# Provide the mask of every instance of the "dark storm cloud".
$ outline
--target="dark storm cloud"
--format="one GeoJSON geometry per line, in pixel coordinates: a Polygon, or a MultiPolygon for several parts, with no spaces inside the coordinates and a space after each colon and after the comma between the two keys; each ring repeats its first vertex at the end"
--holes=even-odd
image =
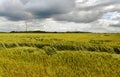
{"type": "Polygon", "coordinates": [[[52,15],[60,14],[64,14],[69,12],[73,10],[75,7],[75,1],[73,0],[51,0],[53,1],[49,0],[12,0],[14,1],[8,0],[2,0],[0,6],[1,6],[0,9],[1,7],[0,12],[0,16],[2,16],[10,20],[16,21],[21,20],[25,20],[31,18],[39,19],[52,18],[52,15]]]}
{"type": "Polygon", "coordinates": [[[31,12],[35,17],[40,18],[49,18],[53,15],[58,14],[62,14],[67,13],[71,11],[75,8],[75,5],[74,0],[52,0],[54,1],[48,0],[32,0],[30,1],[25,5],[25,9],[29,12],[31,12]]]}

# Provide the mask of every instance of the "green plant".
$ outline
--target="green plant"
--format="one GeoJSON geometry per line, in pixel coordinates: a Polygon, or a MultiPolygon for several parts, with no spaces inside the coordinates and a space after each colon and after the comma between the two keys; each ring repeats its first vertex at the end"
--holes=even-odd
{"type": "Polygon", "coordinates": [[[46,54],[51,56],[52,55],[56,53],[56,49],[52,47],[48,46],[44,46],[43,48],[46,54]]]}

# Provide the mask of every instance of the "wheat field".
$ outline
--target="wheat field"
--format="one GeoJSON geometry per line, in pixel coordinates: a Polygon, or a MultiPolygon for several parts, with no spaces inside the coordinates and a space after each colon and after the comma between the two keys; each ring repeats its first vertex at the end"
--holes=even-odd
{"type": "Polygon", "coordinates": [[[120,50],[120,34],[116,34],[90,33],[0,33],[0,77],[120,77],[120,50]]]}

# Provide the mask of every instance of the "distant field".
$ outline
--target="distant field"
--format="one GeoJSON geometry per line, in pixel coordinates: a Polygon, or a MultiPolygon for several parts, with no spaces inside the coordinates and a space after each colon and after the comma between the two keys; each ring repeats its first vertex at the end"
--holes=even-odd
{"type": "Polygon", "coordinates": [[[120,34],[107,34],[87,33],[37,33],[0,33],[0,76],[3,77],[120,77],[120,34]]]}

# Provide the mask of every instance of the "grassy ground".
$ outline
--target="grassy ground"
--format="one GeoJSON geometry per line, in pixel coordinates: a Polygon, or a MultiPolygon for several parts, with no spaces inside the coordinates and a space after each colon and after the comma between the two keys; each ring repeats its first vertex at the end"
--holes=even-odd
{"type": "Polygon", "coordinates": [[[88,33],[84,34],[80,33],[76,34],[75,33],[71,34],[72,33],[64,34],[50,34],[52,33],[46,34],[8,34],[6,33],[2,34],[1,32],[0,37],[0,76],[3,77],[119,77],[120,75],[120,54],[119,56],[120,50],[120,34],[94,34],[88,33]]]}

